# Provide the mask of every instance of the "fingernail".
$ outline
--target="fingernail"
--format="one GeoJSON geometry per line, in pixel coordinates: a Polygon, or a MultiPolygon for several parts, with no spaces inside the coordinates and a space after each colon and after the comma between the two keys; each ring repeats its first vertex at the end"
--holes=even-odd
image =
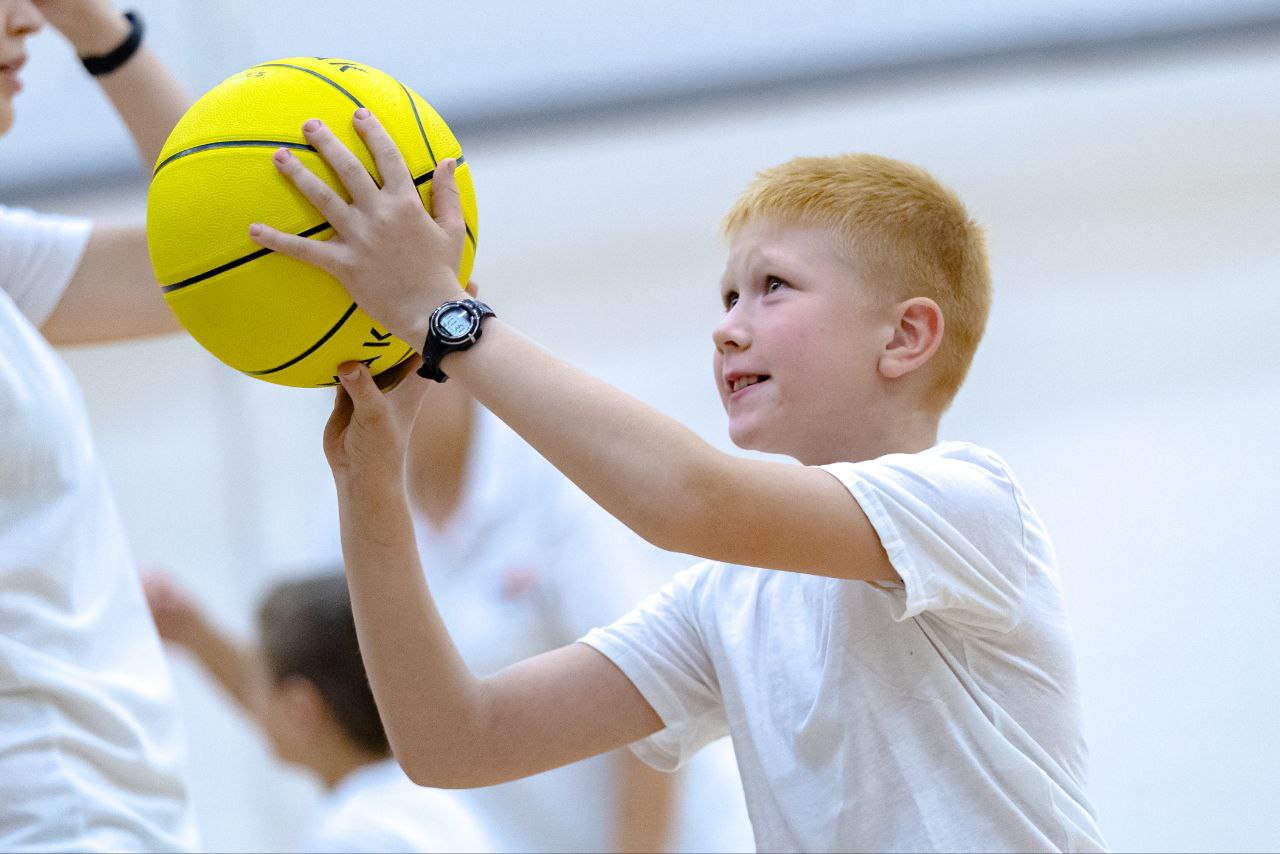
{"type": "Polygon", "coordinates": [[[448,160],[446,169],[451,176],[456,170],[457,160],[452,158],[448,160]]]}
{"type": "Polygon", "coordinates": [[[249,226],[249,234],[252,236],[259,236],[262,232],[263,228],[261,224],[254,223],[249,226]]]}
{"type": "Polygon", "coordinates": [[[355,111],[354,117],[361,120],[366,119],[372,114],[367,108],[361,107],[355,111]]]}
{"type": "Polygon", "coordinates": [[[317,131],[321,126],[320,120],[310,119],[304,123],[303,128],[304,132],[308,132],[308,133],[317,131]]]}
{"type": "Polygon", "coordinates": [[[355,377],[358,371],[353,363],[345,363],[339,366],[339,376],[345,379],[350,379],[355,377]]]}
{"type": "Polygon", "coordinates": [[[292,155],[288,149],[284,148],[280,148],[275,151],[273,158],[277,163],[284,163],[288,161],[292,155]]]}

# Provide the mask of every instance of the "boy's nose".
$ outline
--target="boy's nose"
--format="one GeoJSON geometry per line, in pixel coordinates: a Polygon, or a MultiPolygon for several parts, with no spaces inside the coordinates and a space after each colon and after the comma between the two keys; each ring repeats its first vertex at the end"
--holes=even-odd
{"type": "Polygon", "coordinates": [[[20,0],[15,4],[4,4],[8,7],[3,26],[3,32],[7,35],[14,37],[26,37],[38,32],[45,23],[45,19],[37,7],[29,0],[20,0]]]}
{"type": "Polygon", "coordinates": [[[713,341],[717,351],[722,352],[733,349],[741,350],[750,345],[750,337],[745,325],[735,310],[730,310],[713,330],[713,341]]]}

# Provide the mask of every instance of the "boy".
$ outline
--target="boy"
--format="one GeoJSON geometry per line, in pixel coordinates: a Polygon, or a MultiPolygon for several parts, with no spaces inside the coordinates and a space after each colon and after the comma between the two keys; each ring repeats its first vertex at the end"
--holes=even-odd
{"type": "Polygon", "coordinates": [[[320,122],[308,121],[303,132],[343,178],[350,204],[283,150],[275,162],[339,232],[327,244],[252,225],[259,243],[337,274],[360,304],[406,340],[423,342],[423,375],[457,380],[610,512],[658,547],[708,557],[620,621],[567,646],[477,681],[455,654],[418,569],[404,498],[405,419],[421,392],[412,386],[383,397],[362,367],[347,364],[324,442],[339,494],[347,571],[364,655],[395,753],[411,778],[428,785],[475,786],[534,772],[626,743],[658,767],[674,767],[708,740],[728,730],[738,756],[758,847],[763,850],[1101,850],[1102,839],[1083,789],[1085,759],[1072,646],[1048,537],[1002,460],[981,448],[937,441],[938,421],[962,381],[985,324],[991,292],[982,234],[953,194],[917,167],[869,155],[798,159],[762,174],[727,217],[730,253],[720,288],[727,313],[713,332],[716,377],[733,441],[741,447],[791,455],[801,466],[739,458],[721,453],[662,415],[548,356],[479,306],[452,303],[463,230],[449,160],[437,165],[432,195],[434,219],[423,212],[397,151],[374,117],[360,109],[353,119],[384,177],[381,188],[320,122]]]}
{"type": "Polygon", "coordinates": [[[470,814],[448,793],[413,786],[392,759],[360,657],[346,583],[340,571],[285,581],[274,586],[263,599],[258,614],[259,641],[255,652],[244,651],[212,623],[190,596],[166,577],[155,574],[144,579],[148,601],[162,638],[189,650],[244,710],[257,719],[278,758],[307,769],[318,775],[327,792],[319,823],[299,850],[318,852],[490,851],[494,849],[470,814]]]}

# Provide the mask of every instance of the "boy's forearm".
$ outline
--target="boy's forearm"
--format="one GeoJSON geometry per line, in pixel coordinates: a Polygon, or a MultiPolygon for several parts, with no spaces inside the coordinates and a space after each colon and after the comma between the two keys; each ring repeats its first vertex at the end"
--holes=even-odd
{"type": "Polygon", "coordinates": [[[441,786],[463,779],[475,761],[473,749],[485,742],[477,736],[481,721],[481,684],[471,673],[456,650],[430,596],[420,564],[402,481],[357,477],[340,481],[338,491],[344,559],[362,657],[393,752],[408,775],[420,783],[441,786]]]}
{"type": "Polygon", "coordinates": [[[683,425],[600,380],[562,362],[497,319],[487,321],[483,338],[469,350],[448,355],[441,365],[446,374],[464,384],[474,397],[513,429],[604,508],[645,539],[667,550],[703,554],[706,544],[700,537],[719,498],[714,492],[723,481],[717,476],[725,457],[683,425]],[[699,514],[698,507],[707,507],[708,514],[699,514]]]}

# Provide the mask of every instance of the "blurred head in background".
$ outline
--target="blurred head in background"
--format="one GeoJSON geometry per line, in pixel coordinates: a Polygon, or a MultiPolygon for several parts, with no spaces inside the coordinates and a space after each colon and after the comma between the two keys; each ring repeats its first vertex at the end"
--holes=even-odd
{"type": "Polygon", "coordinates": [[[0,0],[0,135],[6,134],[14,123],[14,100],[22,88],[21,71],[27,60],[26,39],[43,27],[44,20],[39,11],[30,0],[0,0]]]}
{"type": "Polygon", "coordinates": [[[390,752],[360,654],[346,580],[340,572],[333,572],[286,581],[271,588],[261,604],[258,617],[260,662],[257,692],[262,725],[278,758],[313,770],[329,783],[353,766],[386,758],[390,752]]]}

